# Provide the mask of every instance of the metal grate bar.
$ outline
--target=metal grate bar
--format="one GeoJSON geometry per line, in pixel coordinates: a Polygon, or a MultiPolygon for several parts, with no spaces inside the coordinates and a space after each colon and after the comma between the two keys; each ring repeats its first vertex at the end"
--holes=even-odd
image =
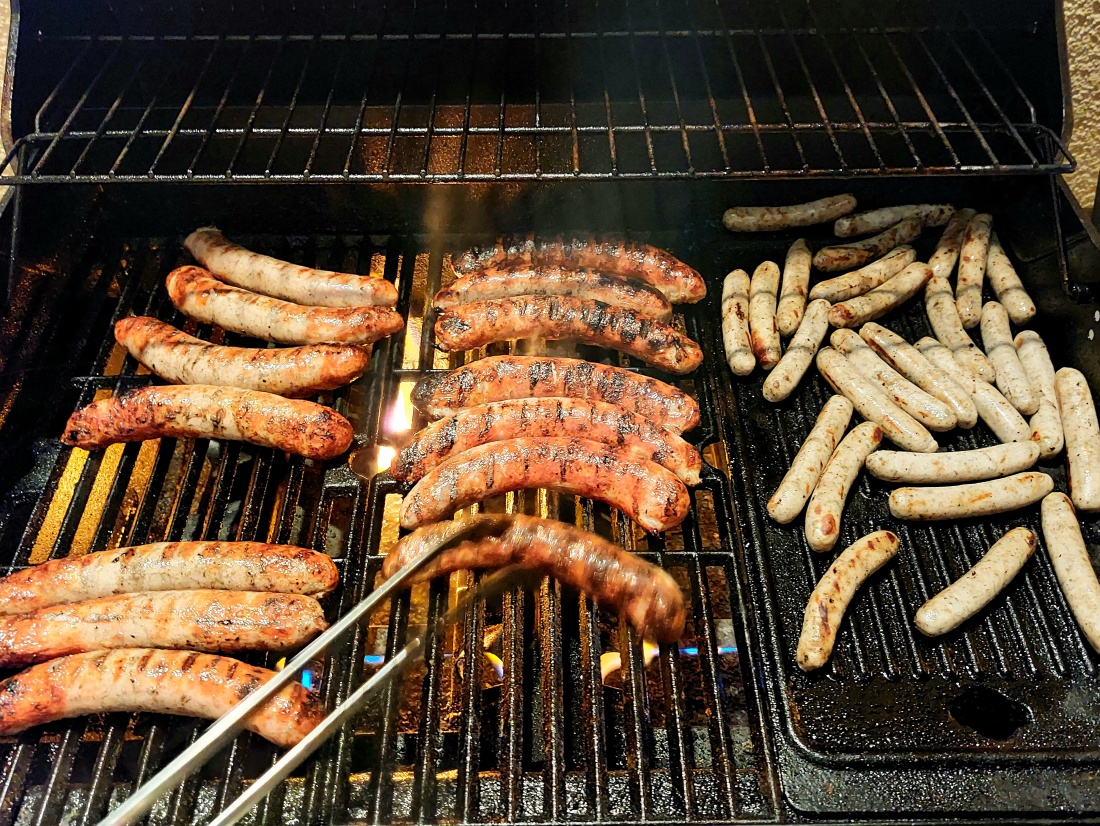
{"type": "Polygon", "coordinates": [[[264,171],[265,177],[270,175],[288,131],[291,120],[298,106],[299,96],[317,46],[317,40],[313,38],[310,42],[309,51],[302,65],[277,139],[271,151],[264,171]]]}
{"type": "Polygon", "coordinates": [[[310,177],[317,155],[320,144],[327,132],[329,120],[332,112],[336,85],[341,76],[348,54],[352,48],[352,38],[349,34],[344,41],[333,75],[332,82],[329,86],[322,110],[321,116],[313,138],[303,174],[306,181],[310,177]]]}
{"type": "Polygon", "coordinates": [[[774,62],[766,43],[765,34],[758,28],[755,32],[755,39],[762,56],[775,95],[775,99],[782,111],[783,117],[793,144],[797,152],[799,168],[804,172],[810,168],[802,142],[798,136],[786,97],[775,68],[774,62]]]}
{"type": "MultiPolygon", "coordinates": [[[[641,71],[638,60],[636,37],[632,35],[629,39],[630,58],[632,67],[639,107],[642,131],[645,141],[646,152],[650,170],[655,172],[657,168],[650,122],[650,116],[643,85],[641,71]]],[[[632,16],[630,9],[629,0],[623,0],[623,4],[628,30],[634,35],[632,16]]]]}
{"type": "Polygon", "coordinates": [[[187,169],[187,178],[195,177],[195,170],[204,154],[211,138],[214,134],[218,123],[227,105],[232,90],[251,50],[254,41],[250,39],[246,42],[241,50],[231,75],[226,82],[222,93],[207,127],[203,132],[198,146],[187,169]]]}
{"type": "Polygon", "coordinates": [[[232,177],[233,171],[251,133],[258,112],[262,106],[275,69],[283,52],[286,43],[285,39],[279,41],[268,66],[266,74],[250,111],[245,125],[241,133],[241,137],[227,165],[227,177],[232,177]]]}

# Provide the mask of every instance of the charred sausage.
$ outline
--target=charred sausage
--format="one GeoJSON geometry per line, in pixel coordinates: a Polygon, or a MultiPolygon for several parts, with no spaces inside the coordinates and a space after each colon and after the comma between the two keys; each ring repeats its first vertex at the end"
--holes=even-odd
{"type": "Polygon", "coordinates": [[[828,197],[805,203],[783,206],[731,207],[725,211],[722,218],[724,226],[730,231],[743,232],[770,231],[807,226],[831,221],[853,211],[856,206],[856,198],[850,193],[828,197]]]}
{"type": "Polygon", "coordinates": [[[203,323],[214,324],[224,329],[279,344],[371,344],[402,329],[405,320],[390,307],[369,306],[346,308],[310,307],[250,292],[221,282],[202,269],[194,266],[185,266],[172,271],[166,278],[168,294],[174,306],[185,315],[203,323]]]}
{"type": "Polygon", "coordinates": [[[286,348],[246,348],[214,345],[191,336],[170,325],[151,317],[128,317],[115,324],[115,338],[133,357],[163,379],[178,384],[218,385],[266,392],[289,397],[309,396],[349,384],[361,375],[370,364],[371,347],[323,344],[286,348]]]}
{"type": "Polygon", "coordinates": [[[447,373],[431,375],[418,381],[411,394],[411,400],[418,409],[435,418],[451,415],[457,410],[493,401],[531,397],[567,397],[601,401],[623,407],[677,433],[689,431],[700,422],[699,404],[685,393],[667,383],[620,368],[569,358],[500,356],[487,358],[447,373]]]}
{"type": "Polygon", "coordinates": [[[334,590],[339,579],[336,566],[327,554],[298,547],[254,542],[195,541],[158,543],[56,559],[14,573],[0,580],[0,614],[18,614],[58,604],[77,602],[124,593],[196,589],[288,593],[319,597],[334,590]]]}
{"type": "Polygon", "coordinates": [[[450,522],[444,522],[422,528],[400,540],[384,560],[382,572],[386,578],[442,543],[454,542],[453,546],[445,550],[418,575],[419,580],[448,574],[457,570],[515,565],[552,577],[591,596],[595,602],[611,606],[631,623],[640,637],[673,643],[682,635],[688,610],[677,582],[662,569],[596,535],[564,523],[528,516],[483,515],[450,522]]]}
{"type": "Polygon", "coordinates": [[[93,450],[115,443],[170,437],[226,439],[271,447],[315,459],[331,459],[347,450],[353,438],[353,428],[345,418],[329,408],[305,400],[292,400],[262,392],[204,385],[179,385],[136,389],[122,396],[103,399],[73,412],[60,439],[67,445],[93,450]]]}
{"type": "Polygon", "coordinates": [[[544,488],[603,501],[619,509],[648,531],[655,533],[677,527],[686,517],[691,503],[686,486],[672,472],[651,461],[639,460],[623,448],[580,439],[556,438],[517,438],[479,446],[455,455],[427,473],[404,499],[401,514],[401,527],[412,529],[444,518],[459,509],[494,496],[521,489],[544,488]]]}
{"type": "Polygon", "coordinates": [[[614,349],[672,373],[683,374],[694,371],[702,363],[702,351],[698,344],[657,319],[597,301],[564,296],[542,296],[529,295],[516,298],[475,302],[442,310],[435,323],[436,345],[445,351],[469,350],[495,342],[534,337],[550,340],[568,339],[614,349]]]}
{"type": "MultiPolygon", "coordinates": [[[[0,735],[11,735],[52,721],[92,714],[119,712],[148,712],[216,719],[273,677],[274,672],[225,657],[186,651],[128,648],[67,656],[30,668],[0,683],[0,735]]],[[[321,722],[326,713],[320,698],[293,681],[241,723],[245,728],[286,749],[300,741],[321,722]]]]}
{"type": "Polygon", "coordinates": [[[764,370],[770,370],[778,363],[782,355],[781,343],[776,319],[777,295],[780,279],[780,270],[774,262],[764,261],[755,269],[750,283],[749,302],[749,325],[751,346],[756,360],[764,370]]]}
{"type": "Polygon", "coordinates": [[[749,299],[751,284],[750,276],[743,270],[738,269],[728,273],[724,280],[721,307],[722,329],[724,349],[728,365],[734,374],[740,376],[747,376],[753,371],[756,361],[752,348],[749,327],[749,299]]]}

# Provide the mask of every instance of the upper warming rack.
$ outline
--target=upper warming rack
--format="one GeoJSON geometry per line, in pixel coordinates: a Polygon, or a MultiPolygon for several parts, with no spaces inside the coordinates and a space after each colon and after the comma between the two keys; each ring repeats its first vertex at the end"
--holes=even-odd
{"type": "Polygon", "coordinates": [[[19,39],[13,127],[16,182],[213,181],[341,182],[800,177],[809,175],[1026,173],[1070,171],[1074,164],[1058,134],[1063,118],[1054,20],[1032,21],[1052,11],[966,3],[803,2],[751,3],[746,0],[540,0],[432,0],[416,3],[326,4],[213,4],[99,0],[105,14],[25,11],[19,39]]]}

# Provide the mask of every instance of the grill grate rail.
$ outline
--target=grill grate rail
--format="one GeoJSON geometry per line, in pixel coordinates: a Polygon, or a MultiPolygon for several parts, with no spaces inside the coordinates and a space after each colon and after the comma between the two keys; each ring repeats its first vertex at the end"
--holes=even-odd
{"type": "Polygon", "coordinates": [[[334,12],[322,8],[313,33],[205,31],[202,20],[150,28],[151,7],[120,11],[116,32],[42,35],[25,47],[62,72],[43,89],[42,104],[4,163],[17,163],[15,182],[188,181],[361,182],[800,177],[817,175],[1034,173],[1073,170],[1074,163],[990,38],[1027,36],[1026,27],[1008,32],[959,3],[897,4],[888,16],[850,0],[784,0],[767,8],[740,0],[610,0],[589,4],[542,0],[526,15],[506,0],[448,4],[382,8],[353,27],[325,29],[334,12]]]}

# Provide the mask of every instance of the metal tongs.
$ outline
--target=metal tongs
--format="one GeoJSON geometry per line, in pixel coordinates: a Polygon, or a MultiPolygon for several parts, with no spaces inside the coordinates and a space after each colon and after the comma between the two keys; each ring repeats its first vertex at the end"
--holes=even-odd
{"type": "MultiPolygon", "coordinates": [[[[99,826],[122,826],[135,823],[145,816],[160,798],[180,785],[226,745],[242,728],[242,722],[362,619],[401,588],[441,552],[485,527],[475,520],[406,565],[300,652],[267,682],[219,718],[190,746],[137,790],[120,806],[100,821],[99,826]]],[[[438,632],[461,617],[479,601],[501,593],[514,584],[516,568],[512,566],[496,572],[465,593],[458,603],[438,620],[435,625],[412,639],[342,703],[325,717],[318,726],[283,756],[210,822],[209,826],[228,826],[239,821],[276,786],[363,708],[368,699],[387,686],[422,653],[430,634],[438,632]]]]}

